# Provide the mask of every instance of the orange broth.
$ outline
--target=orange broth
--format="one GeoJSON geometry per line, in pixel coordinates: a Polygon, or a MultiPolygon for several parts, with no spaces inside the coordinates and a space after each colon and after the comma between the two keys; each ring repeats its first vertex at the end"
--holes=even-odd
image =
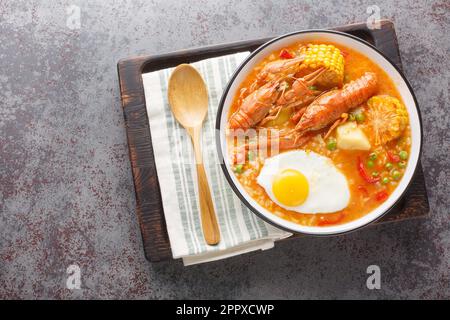
{"type": "MultiPolygon", "coordinates": [[[[365,165],[369,158],[369,154],[374,151],[374,138],[366,126],[362,124],[362,129],[368,138],[372,146],[371,151],[341,150],[337,148],[333,151],[328,150],[323,140],[319,136],[325,133],[321,132],[298,150],[310,150],[330,158],[338,169],[346,176],[351,195],[348,206],[344,209],[335,213],[321,214],[304,214],[282,208],[272,201],[261,186],[255,181],[263,164],[263,159],[246,162],[243,168],[245,174],[235,174],[250,196],[269,211],[285,219],[301,225],[314,226],[326,226],[345,223],[360,218],[374,209],[387,199],[386,195],[390,195],[397,186],[400,180],[391,179],[388,184],[366,182],[361,176],[358,170],[358,156],[365,165]]],[[[333,43],[325,42],[339,48],[345,57],[344,84],[356,79],[368,71],[376,73],[378,80],[378,88],[376,95],[386,94],[394,97],[402,101],[400,96],[392,80],[381,68],[364,55],[349,48],[333,43]]],[[[240,94],[241,89],[249,87],[255,80],[257,74],[266,63],[278,59],[279,49],[264,59],[248,76],[242,83],[238,90],[229,113],[229,117],[238,109],[244,96],[240,94]]],[[[391,177],[392,170],[397,170],[403,175],[406,168],[400,168],[394,162],[394,169],[387,170],[384,165],[390,161],[385,150],[377,152],[377,157],[373,168],[364,167],[369,174],[376,170],[380,177],[391,177]]],[[[399,138],[386,144],[385,147],[391,154],[398,155],[401,150],[409,152],[411,141],[409,124],[399,138]]],[[[293,53],[300,46],[298,42],[286,48],[293,53]]],[[[364,111],[367,105],[363,104],[360,108],[364,111]]],[[[336,129],[329,137],[335,137],[336,129]]],[[[229,139],[228,143],[231,147],[233,142],[229,139]]],[[[319,41],[307,43],[325,43],[319,41]]]]}

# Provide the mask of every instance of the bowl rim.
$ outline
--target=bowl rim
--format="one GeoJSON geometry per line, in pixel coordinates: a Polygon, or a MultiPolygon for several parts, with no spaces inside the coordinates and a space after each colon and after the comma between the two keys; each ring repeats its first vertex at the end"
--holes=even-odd
{"type": "Polygon", "coordinates": [[[215,127],[216,131],[216,148],[222,170],[228,183],[231,187],[233,191],[251,212],[271,225],[283,230],[296,234],[301,234],[318,237],[327,237],[350,233],[363,228],[379,220],[392,210],[404,197],[411,185],[417,172],[421,159],[423,143],[423,129],[422,118],[418,102],[412,87],[401,69],[388,57],[372,44],[356,36],[341,31],[322,29],[306,29],[285,34],[274,38],[266,42],[250,53],[236,69],[228,81],[220,100],[216,117],[216,123],[215,127]],[[359,42],[373,50],[383,57],[399,74],[406,85],[414,101],[418,117],[420,138],[419,145],[418,157],[410,179],[409,179],[404,190],[392,204],[389,208],[372,220],[352,229],[326,233],[313,233],[294,230],[273,221],[268,218],[252,205],[238,189],[231,177],[226,165],[222,150],[221,135],[221,120],[226,99],[234,81],[246,64],[250,62],[257,54],[270,45],[288,37],[300,34],[305,34],[308,33],[323,33],[336,34],[342,36],[347,37],[359,42]]]}

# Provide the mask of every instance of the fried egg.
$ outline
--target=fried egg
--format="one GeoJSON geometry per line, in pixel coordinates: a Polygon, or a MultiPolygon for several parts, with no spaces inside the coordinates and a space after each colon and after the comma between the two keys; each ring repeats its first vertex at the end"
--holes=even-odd
{"type": "Polygon", "coordinates": [[[349,203],[350,197],[350,193],[346,177],[336,168],[331,159],[311,151],[296,150],[296,151],[285,152],[265,160],[264,164],[257,178],[257,183],[263,187],[271,200],[283,208],[301,213],[332,213],[346,208],[349,203]]]}

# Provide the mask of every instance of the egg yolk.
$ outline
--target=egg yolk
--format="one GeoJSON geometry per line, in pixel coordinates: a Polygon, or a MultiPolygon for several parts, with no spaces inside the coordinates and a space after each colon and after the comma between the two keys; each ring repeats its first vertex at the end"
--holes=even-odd
{"type": "Polygon", "coordinates": [[[276,174],[272,184],[272,191],[275,197],[278,201],[284,205],[292,207],[297,206],[303,203],[306,199],[308,195],[309,191],[309,187],[308,182],[306,178],[303,174],[296,170],[290,169],[285,169],[276,174]]]}

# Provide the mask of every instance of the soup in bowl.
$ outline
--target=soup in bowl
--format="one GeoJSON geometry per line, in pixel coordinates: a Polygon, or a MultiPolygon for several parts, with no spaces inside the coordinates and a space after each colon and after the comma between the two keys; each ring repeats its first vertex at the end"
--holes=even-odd
{"type": "Polygon", "coordinates": [[[321,235],[342,233],[362,227],[379,218],[396,204],[409,185],[419,160],[421,145],[421,122],[416,100],[409,84],[400,71],[385,57],[368,43],[347,34],[333,31],[303,31],[279,37],[258,48],[237,69],[223,94],[217,118],[217,148],[223,160],[223,170],[234,191],[251,210],[270,223],[293,232],[321,235]]]}

